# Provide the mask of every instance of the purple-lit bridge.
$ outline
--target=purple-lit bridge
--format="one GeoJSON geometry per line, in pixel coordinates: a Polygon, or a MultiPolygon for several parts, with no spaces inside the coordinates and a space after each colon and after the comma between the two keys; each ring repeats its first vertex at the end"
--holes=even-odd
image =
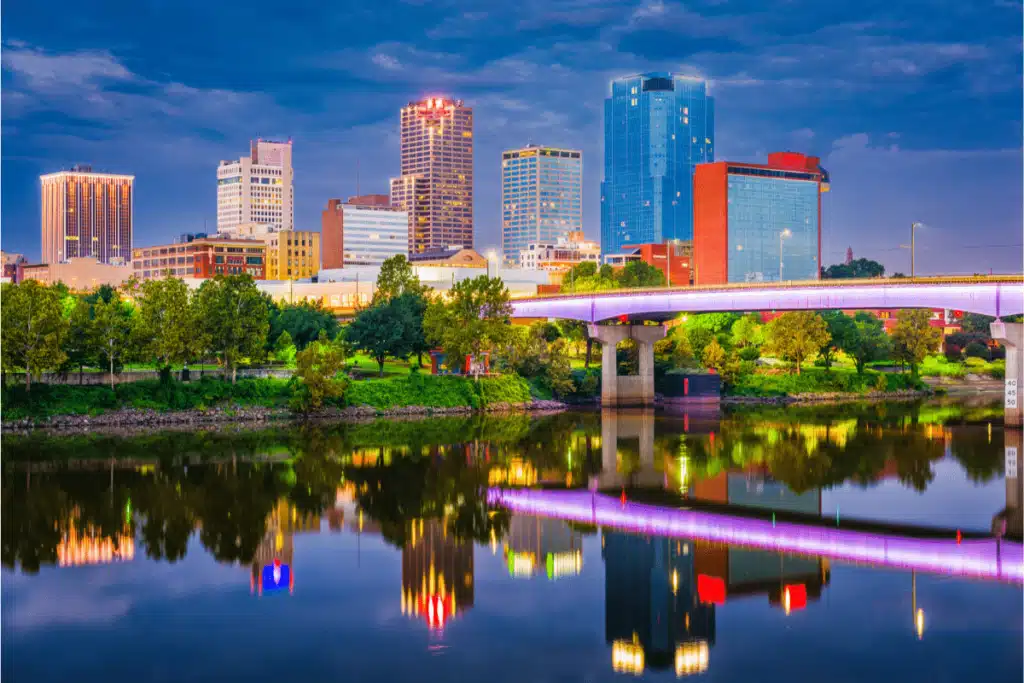
{"type": "MultiPolygon", "coordinates": [[[[641,324],[667,320],[680,313],[818,310],[864,310],[917,308],[957,310],[1000,317],[1024,314],[1024,275],[821,281],[745,284],[696,287],[621,290],[547,296],[512,300],[512,318],[539,318],[572,319],[590,323],[590,336],[602,342],[602,404],[652,404],[654,400],[653,344],[666,334],[663,326],[641,324]],[[615,345],[626,339],[633,339],[639,348],[640,375],[620,378],[616,372],[615,345]],[[603,320],[627,323],[619,325],[599,325],[603,320]]],[[[993,336],[1002,340],[1007,349],[1007,382],[1015,387],[1024,385],[1024,363],[1017,362],[1020,330],[1012,327],[1007,339],[994,331],[993,336]]],[[[1012,425],[1021,422],[1016,412],[1012,425]]],[[[999,329],[999,334],[1010,328],[1009,324],[999,329]]]]}
{"type": "Polygon", "coordinates": [[[764,520],[703,511],[667,508],[629,502],[623,504],[620,500],[590,491],[506,489],[491,488],[488,493],[489,503],[507,508],[513,512],[554,518],[652,535],[700,540],[784,553],[824,557],[840,561],[947,575],[1002,581],[1019,584],[1024,583],[1024,547],[1016,542],[988,540],[922,539],[836,528],[764,520]]]}

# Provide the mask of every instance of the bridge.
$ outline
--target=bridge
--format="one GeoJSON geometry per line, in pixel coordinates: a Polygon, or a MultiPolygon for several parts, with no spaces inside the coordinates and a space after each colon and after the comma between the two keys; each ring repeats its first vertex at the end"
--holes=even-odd
{"type": "Polygon", "coordinates": [[[1024,580],[1024,547],[1020,543],[990,539],[926,539],[763,519],[696,510],[669,508],[619,500],[593,491],[507,489],[493,488],[488,491],[488,503],[502,506],[514,512],[620,529],[637,533],[683,539],[693,539],[783,553],[824,557],[847,562],[868,564],[883,567],[1022,584],[1024,580]]]}
{"type": "MultiPolygon", "coordinates": [[[[933,308],[959,310],[998,317],[1024,314],[1024,275],[853,280],[831,280],[602,291],[578,294],[562,294],[512,300],[513,318],[557,318],[590,322],[590,335],[602,343],[602,405],[654,403],[653,345],[667,333],[661,323],[682,313],[768,311],[933,308]],[[639,346],[639,376],[619,378],[615,358],[616,344],[631,338],[639,346]],[[619,321],[618,326],[598,323],[619,321]]],[[[992,335],[1006,346],[1007,425],[1020,427],[1024,417],[1016,397],[1017,388],[1024,385],[1024,366],[1019,357],[1019,350],[1024,344],[1024,329],[1020,324],[998,323],[993,325],[992,335]]]]}

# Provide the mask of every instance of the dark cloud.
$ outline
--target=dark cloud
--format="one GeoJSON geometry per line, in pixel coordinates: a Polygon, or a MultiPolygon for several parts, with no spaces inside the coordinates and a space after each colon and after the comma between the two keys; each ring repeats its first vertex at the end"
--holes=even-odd
{"type": "MultiPolygon", "coordinates": [[[[362,190],[386,191],[388,177],[398,174],[398,108],[412,100],[434,92],[462,98],[476,110],[476,239],[481,247],[498,243],[500,151],[529,141],[577,147],[584,151],[585,229],[597,236],[602,159],[602,101],[612,77],[642,71],[671,70],[707,77],[717,101],[717,156],[754,161],[779,148],[806,151],[829,159],[834,183],[826,215],[827,243],[887,251],[907,216],[937,215],[943,245],[1021,242],[1021,56],[1019,3],[865,2],[851,4],[790,0],[767,6],[762,2],[581,0],[398,2],[291,2],[287,8],[260,0],[246,6],[245,17],[274,17],[268,22],[241,20],[236,6],[206,2],[104,3],[85,12],[78,4],[57,0],[57,4],[17,3],[4,9],[3,94],[3,248],[38,255],[38,175],[80,161],[137,175],[137,243],[159,242],[215,217],[215,170],[218,160],[240,156],[257,134],[295,139],[297,224],[316,229],[325,199],[354,193],[357,159],[362,190]],[[952,217],[972,226],[959,230],[952,217]]],[[[934,246],[934,271],[1002,259],[1009,270],[1020,269],[1020,250],[949,252],[934,246]]]]}

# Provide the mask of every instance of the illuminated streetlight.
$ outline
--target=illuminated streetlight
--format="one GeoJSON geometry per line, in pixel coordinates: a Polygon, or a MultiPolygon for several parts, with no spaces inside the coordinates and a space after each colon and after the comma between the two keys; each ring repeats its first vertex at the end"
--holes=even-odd
{"type": "Polygon", "coordinates": [[[786,228],[779,235],[779,281],[783,281],[783,240],[790,237],[792,233],[790,229],[786,228]]]}
{"type": "Polygon", "coordinates": [[[497,273],[497,254],[495,250],[491,249],[486,252],[487,270],[487,274],[490,278],[490,271],[491,261],[495,262],[495,270],[497,273]]]}

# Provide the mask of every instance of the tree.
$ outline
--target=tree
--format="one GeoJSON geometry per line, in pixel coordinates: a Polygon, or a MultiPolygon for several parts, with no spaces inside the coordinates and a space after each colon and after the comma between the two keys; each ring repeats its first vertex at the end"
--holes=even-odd
{"type": "Polygon", "coordinates": [[[715,369],[716,371],[720,369],[724,363],[726,355],[725,351],[717,340],[712,340],[702,351],[701,359],[705,367],[715,369]]]}
{"type": "Polygon", "coordinates": [[[376,289],[373,296],[373,303],[392,300],[405,294],[424,295],[425,289],[413,271],[410,263],[405,255],[399,254],[387,259],[382,263],[376,283],[376,289]]]}
{"type": "Polygon", "coordinates": [[[243,358],[257,356],[264,350],[264,344],[269,328],[269,315],[267,305],[250,274],[219,276],[202,284],[197,293],[197,308],[201,323],[201,329],[209,341],[209,348],[222,359],[225,369],[230,372],[232,383],[236,381],[238,364],[243,358]]]}
{"type": "Polygon", "coordinates": [[[121,367],[131,347],[132,322],[129,310],[116,294],[107,301],[101,299],[95,304],[92,330],[92,343],[98,355],[105,358],[109,370],[111,387],[113,388],[115,370],[121,367]]]}
{"type": "Polygon", "coordinates": [[[854,359],[858,375],[863,373],[867,363],[884,359],[890,350],[890,343],[888,335],[884,332],[884,324],[874,315],[864,312],[858,312],[854,318],[855,333],[847,334],[840,343],[840,349],[854,359]]]}
{"type": "Polygon", "coordinates": [[[665,275],[661,269],[642,261],[631,261],[615,274],[616,285],[621,288],[657,287],[665,285],[665,275]]]}
{"type": "Polygon", "coordinates": [[[346,329],[345,338],[354,348],[364,351],[378,363],[379,375],[383,376],[385,358],[390,357],[405,359],[412,349],[408,328],[414,324],[408,307],[395,300],[381,302],[359,312],[356,317],[346,329]]]}
{"type": "Polygon", "coordinates": [[[485,351],[490,351],[504,342],[509,334],[511,309],[508,290],[500,278],[491,278],[484,275],[471,279],[463,280],[455,284],[450,291],[450,299],[447,303],[438,301],[428,307],[424,321],[424,328],[428,341],[438,344],[453,358],[463,358],[469,354],[478,357],[485,351]]]}
{"type": "Polygon", "coordinates": [[[880,277],[884,275],[885,269],[881,263],[863,258],[852,260],[849,264],[840,264],[832,265],[822,269],[822,278],[829,279],[868,278],[880,277]]]}
{"type": "Polygon", "coordinates": [[[428,352],[430,348],[424,330],[423,323],[428,305],[427,296],[418,292],[408,290],[391,301],[404,313],[403,317],[405,324],[404,337],[410,353],[417,355],[417,364],[422,367],[422,354],[428,352]]]}
{"type": "Polygon", "coordinates": [[[92,308],[86,300],[72,298],[73,303],[69,313],[65,308],[65,317],[68,322],[68,330],[63,347],[67,356],[63,367],[77,367],[79,371],[79,384],[83,383],[84,366],[95,362],[95,348],[92,342],[92,308]]]}
{"type": "Polygon", "coordinates": [[[342,369],[346,358],[337,345],[317,340],[295,355],[296,368],[293,376],[298,384],[298,390],[293,398],[292,407],[301,412],[307,413],[321,408],[325,400],[342,396],[345,388],[345,383],[336,377],[342,369]]]}
{"type": "Polygon", "coordinates": [[[804,360],[819,351],[821,347],[828,343],[830,338],[826,323],[819,315],[810,311],[794,311],[783,314],[767,325],[766,332],[766,349],[771,353],[783,359],[794,363],[798,376],[801,372],[801,367],[804,360]]]}
{"type": "Polygon", "coordinates": [[[62,294],[57,288],[44,286],[33,280],[27,280],[17,285],[4,284],[0,292],[0,355],[4,373],[20,368],[25,374],[26,390],[31,391],[31,378],[45,371],[59,368],[66,357],[62,347],[69,323],[62,317],[62,294]]]}
{"type": "Polygon", "coordinates": [[[144,281],[140,286],[137,302],[137,323],[134,329],[140,354],[155,359],[163,379],[169,379],[170,365],[187,362],[198,349],[197,333],[200,327],[188,288],[181,279],[167,278],[144,281]]]}
{"type": "Polygon", "coordinates": [[[684,316],[685,320],[684,327],[690,346],[691,350],[695,357],[702,358],[704,349],[710,342],[721,334],[731,329],[738,316],[733,313],[706,313],[694,315],[684,316]]]}
{"type": "MultiPolygon", "coordinates": [[[[986,339],[990,337],[990,324],[996,320],[996,317],[966,312],[961,317],[960,322],[963,332],[967,334],[982,334],[986,339]]],[[[960,344],[960,346],[965,346],[968,344],[960,344]]]]}
{"type": "Polygon", "coordinates": [[[574,386],[571,368],[567,353],[567,342],[563,339],[557,339],[551,343],[548,349],[548,356],[545,368],[545,383],[555,396],[562,398],[572,393],[574,386]]]}
{"type": "Polygon", "coordinates": [[[818,313],[825,322],[829,335],[829,340],[824,343],[819,350],[819,354],[823,360],[825,369],[830,370],[834,359],[837,352],[843,349],[845,345],[851,345],[851,338],[857,335],[857,329],[853,319],[841,311],[837,310],[831,310],[818,313]]]}
{"type": "Polygon", "coordinates": [[[924,309],[905,309],[899,311],[897,315],[897,323],[892,332],[894,355],[897,360],[910,366],[912,375],[916,376],[918,366],[929,353],[936,351],[941,341],[942,334],[940,329],[930,325],[931,311],[924,309]]]}
{"type": "Polygon", "coordinates": [[[314,303],[306,301],[293,305],[279,305],[264,298],[268,309],[270,325],[267,339],[268,349],[274,349],[278,339],[284,332],[288,333],[292,343],[300,350],[318,338],[319,334],[324,330],[331,339],[337,335],[339,327],[336,317],[329,311],[325,310],[319,301],[314,303]]]}
{"type": "Polygon", "coordinates": [[[292,340],[291,336],[287,330],[283,330],[277,340],[274,346],[274,358],[279,362],[286,365],[294,361],[296,357],[297,351],[296,347],[292,340]]]}
{"type": "Polygon", "coordinates": [[[731,324],[731,333],[734,345],[739,348],[754,347],[759,347],[763,345],[764,341],[763,326],[759,315],[752,313],[740,318],[731,324]]]}

